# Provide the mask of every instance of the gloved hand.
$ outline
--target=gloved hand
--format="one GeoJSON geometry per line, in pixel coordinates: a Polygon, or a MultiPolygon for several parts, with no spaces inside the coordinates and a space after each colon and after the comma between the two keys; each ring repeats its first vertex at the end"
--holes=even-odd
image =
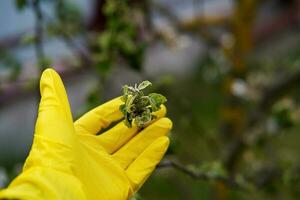
{"type": "Polygon", "coordinates": [[[71,112],[66,93],[59,75],[53,69],[46,69],[42,75],[40,83],[41,99],[32,148],[23,168],[23,172],[10,184],[8,188],[0,191],[0,199],[53,200],[59,199],[66,200],[124,200],[130,198],[142,185],[162,158],[169,144],[169,140],[166,136],[172,126],[171,120],[164,118],[166,111],[164,105],[156,114],[157,120],[140,132],[137,127],[128,128],[121,122],[100,135],[96,135],[100,130],[106,128],[113,122],[121,119],[122,115],[118,108],[122,101],[118,97],[92,110],[73,123],[71,112]]]}

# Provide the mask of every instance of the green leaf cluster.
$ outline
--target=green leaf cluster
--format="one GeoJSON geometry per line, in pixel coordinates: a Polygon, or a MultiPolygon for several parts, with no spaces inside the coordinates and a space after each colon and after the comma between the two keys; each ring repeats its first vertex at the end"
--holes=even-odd
{"type": "Polygon", "coordinates": [[[143,94],[145,89],[153,84],[149,81],[144,81],[138,85],[136,83],[134,87],[127,85],[123,86],[123,95],[122,99],[124,102],[124,104],[120,105],[120,110],[123,114],[125,119],[124,121],[127,127],[132,127],[133,122],[140,128],[145,127],[151,120],[155,119],[156,116],[151,113],[157,111],[160,109],[161,104],[165,103],[167,100],[163,95],[156,93],[151,93],[147,95],[143,94]]]}

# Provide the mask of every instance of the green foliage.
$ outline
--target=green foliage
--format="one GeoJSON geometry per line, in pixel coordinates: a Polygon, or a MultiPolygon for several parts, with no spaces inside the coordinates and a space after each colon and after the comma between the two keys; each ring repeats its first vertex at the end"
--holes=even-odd
{"type": "Polygon", "coordinates": [[[100,34],[97,37],[95,41],[92,45],[94,48],[93,58],[95,59],[96,63],[96,69],[102,74],[107,74],[111,68],[121,58],[131,67],[136,70],[140,70],[141,68],[145,46],[146,45],[138,40],[138,34],[137,27],[133,19],[133,10],[129,5],[128,1],[124,0],[108,0],[103,8],[103,12],[106,18],[105,30],[100,34]]]}
{"type": "Polygon", "coordinates": [[[55,3],[55,18],[49,22],[48,21],[47,28],[48,34],[51,36],[59,36],[63,37],[68,38],[77,34],[80,33],[84,32],[82,19],[82,15],[79,7],[72,2],[73,1],[60,0],[56,0],[55,3]]]}
{"type": "Polygon", "coordinates": [[[155,119],[155,115],[151,113],[157,111],[160,109],[161,104],[165,103],[167,100],[163,95],[156,93],[150,93],[148,96],[143,94],[145,93],[142,91],[153,84],[149,81],[144,81],[138,85],[136,83],[134,87],[127,85],[123,86],[123,95],[122,99],[124,102],[124,104],[120,105],[120,110],[123,114],[125,118],[125,123],[127,127],[132,127],[132,123],[135,118],[135,123],[138,127],[142,128],[152,120],[155,119]]]}

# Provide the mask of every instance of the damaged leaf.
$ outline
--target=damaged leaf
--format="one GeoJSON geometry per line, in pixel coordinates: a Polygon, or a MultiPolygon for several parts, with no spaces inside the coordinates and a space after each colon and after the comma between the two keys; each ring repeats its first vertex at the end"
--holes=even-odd
{"type": "Polygon", "coordinates": [[[120,105],[120,110],[124,116],[125,120],[124,121],[125,125],[130,128],[132,127],[133,120],[137,127],[141,128],[146,126],[151,121],[157,117],[151,113],[159,110],[161,105],[165,103],[168,100],[163,95],[156,93],[152,93],[146,96],[143,91],[147,88],[153,84],[149,81],[144,81],[140,84],[136,84],[133,86],[123,85],[123,94],[122,101],[124,101],[124,104],[120,105]]]}

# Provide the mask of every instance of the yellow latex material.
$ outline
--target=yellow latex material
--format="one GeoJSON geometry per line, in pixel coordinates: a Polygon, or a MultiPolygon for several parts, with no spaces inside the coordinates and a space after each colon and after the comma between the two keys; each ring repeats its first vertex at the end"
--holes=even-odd
{"type": "Polygon", "coordinates": [[[121,119],[122,115],[118,108],[122,101],[118,97],[92,110],[73,123],[71,112],[64,86],[58,74],[53,69],[46,69],[42,75],[40,85],[41,99],[32,148],[24,166],[23,171],[8,187],[0,192],[0,199],[49,200],[61,199],[66,200],[123,200],[129,198],[140,188],[162,158],[169,144],[167,135],[173,124],[168,118],[164,118],[167,109],[163,106],[156,114],[157,120],[140,132],[137,127],[127,128],[122,121],[102,134],[96,135],[100,130],[107,127],[113,122],[121,119]]]}

